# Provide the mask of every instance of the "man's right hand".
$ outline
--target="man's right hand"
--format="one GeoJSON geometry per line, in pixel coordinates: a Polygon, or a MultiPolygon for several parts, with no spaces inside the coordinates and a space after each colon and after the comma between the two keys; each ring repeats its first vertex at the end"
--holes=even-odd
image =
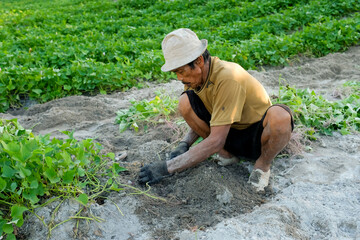
{"type": "Polygon", "coordinates": [[[189,144],[183,141],[181,141],[177,147],[170,153],[170,159],[174,158],[188,151],[189,149],[189,144]]]}

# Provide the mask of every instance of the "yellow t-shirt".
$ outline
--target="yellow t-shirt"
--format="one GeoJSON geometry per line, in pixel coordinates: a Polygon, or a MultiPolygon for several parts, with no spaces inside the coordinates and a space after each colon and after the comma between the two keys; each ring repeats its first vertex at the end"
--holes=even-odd
{"type": "Polygon", "coordinates": [[[211,115],[210,126],[218,126],[231,124],[231,127],[241,130],[248,127],[255,122],[260,121],[265,112],[271,104],[271,101],[267,93],[261,83],[253,77],[239,65],[235,63],[223,61],[216,57],[211,57],[211,64],[208,77],[201,89],[197,90],[185,87],[185,90],[194,90],[195,92],[200,98],[211,115]]]}

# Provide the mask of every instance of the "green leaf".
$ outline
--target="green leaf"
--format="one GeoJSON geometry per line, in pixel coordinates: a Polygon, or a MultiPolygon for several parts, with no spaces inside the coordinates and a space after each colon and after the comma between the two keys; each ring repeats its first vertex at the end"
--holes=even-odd
{"type": "Polygon", "coordinates": [[[119,129],[120,133],[124,132],[129,126],[129,124],[127,123],[121,122],[119,125],[119,129]]]}
{"type": "Polygon", "coordinates": [[[23,188],[21,186],[18,191],[15,193],[20,196],[22,194],[23,188]]]}
{"type": "Polygon", "coordinates": [[[21,143],[20,155],[21,153],[20,157],[21,161],[26,161],[31,156],[33,151],[38,147],[35,139],[32,139],[22,144],[21,143]]]}
{"type": "Polygon", "coordinates": [[[46,165],[50,168],[54,167],[53,166],[53,159],[50,157],[45,157],[45,159],[46,165]]]}
{"type": "Polygon", "coordinates": [[[15,182],[13,182],[13,184],[12,182],[10,186],[11,192],[15,192],[15,191],[17,187],[17,183],[15,182]]]}
{"type": "Polygon", "coordinates": [[[15,205],[11,207],[11,211],[12,221],[15,222],[16,222],[16,226],[21,227],[23,223],[23,212],[29,209],[23,206],[15,205]]]}
{"type": "Polygon", "coordinates": [[[18,129],[15,134],[17,136],[21,136],[25,134],[26,132],[26,130],[22,129],[18,129]]]}
{"type": "Polygon", "coordinates": [[[341,129],[340,132],[342,135],[346,135],[351,133],[346,129],[341,129]]]}
{"type": "Polygon", "coordinates": [[[69,170],[64,173],[63,179],[63,183],[68,184],[72,183],[72,182],[74,178],[76,173],[76,169],[72,169],[74,170],[69,170]]]}
{"type": "Polygon", "coordinates": [[[8,144],[4,143],[6,142],[1,141],[1,143],[3,146],[4,151],[8,153],[10,156],[14,154],[14,153],[18,153],[20,150],[20,146],[18,142],[11,142],[8,144]]]}
{"type": "MultiPolygon", "coordinates": [[[[2,236],[3,232],[3,228],[7,222],[5,221],[7,220],[2,220],[2,217],[0,220],[0,236],[2,236]]],[[[1,216],[3,215],[2,213],[1,216]]]]}
{"type": "Polygon", "coordinates": [[[38,196],[37,198],[38,190],[39,189],[26,189],[23,193],[23,197],[31,202],[31,204],[34,204],[38,202],[39,200],[38,196]]]}
{"type": "Polygon", "coordinates": [[[7,183],[4,179],[0,177],[0,192],[4,191],[6,189],[7,183]]]}
{"type": "Polygon", "coordinates": [[[39,95],[43,92],[41,89],[32,89],[32,93],[33,92],[39,95]]]}
{"type": "Polygon", "coordinates": [[[107,180],[106,185],[109,185],[113,183],[113,179],[111,178],[107,180]]]}
{"type": "Polygon", "coordinates": [[[44,173],[45,176],[49,179],[51,183],[56,183],[60,181],[60,179],[57,175],[57,174],[54,169],[50,168],[52,169],[47,169],[44,173]]]}
{"type": "Polygon", "coordinates": [[[88,157],[85,153],[85,149],[83,144],[79,144],[81,145],[77,152],[77,163],[81,163],[81,166],[85,166],[89,164],[90,162],[88,157]]]}
{"type": "Polygon", "coordinates": [[[87,195],[85,194],[80,194],[76,199],[76,200],[85,206],[87,205],[88,201],[89,200],[87,195]]]}
{"type": "Polygon", "coordinates": [[[70,156],[68,152],[64,151],[65,152],[61,152],[60,154],[63,158],[64,160],[65,166],[69,166],[72,162],[71,156],[70,156]]]}
{"type": "Polygon", "coordinates": [[[3,227],[3,231],[8,234],[14,233],[13,232],[14,230],[12,224],[4,224],[3,227]]]}
{"type": "Polygon", "coordinates": [[[64,85],[64,89],[68,91],[69,91],[73,88],[69,85],[64,85]]]}
{"type": "Polygon", "coordinates": [[[8,233],[10,234],[7,234],[7,236],[6,240],[16,240],[16,236],[12,233],[8,233]]]}
{"type": "Polygon", "coordinates": [[[136,122],[135,122],[131,124],[131,128],[132,126],[136,133],[137,132],[139,131],[139,127],[136,122]]]}
{"type": "Polygon", "coordinates": [[[10,178],[14,176],[17,171],[12,168],[9,166],[5,165],[3,168],[2,176],[8,178],[10,178]]]}
{"type": "Polygon", "coordinates": [[[115,158],[115,154],[113,152],[109,152],[106,156],[113,160],[114,162],[115,158]]]}
{"type": "Polygon", "coordinates": [[[123,167],[120,166],[119,163],[114,163],[112,166],[113,172],[114,174],[117,173],[125,171],[127,171],[127,169],[123,167]]]}
{"type": "Polygon", "coordinates": [[[86,188],[86,186],[90,183],[87,181],[83,182],[81,182],[80,181],[79,186],[81,189],[86,188]]]}
{"type": "Polygon", "coordinates": [[[20,142],[11,142],[8,144],[2,141],[1,142],[4,148],[5,152],[6,152],[15,160],[23,162],[29,158],[32,154],[33,150],[34,150],[38,147],[37,146],[36,140],[32,139],[34,140],[28,140],[28,141],[24,143],[20,142]]]}
{"type": "Polygon", "coordinates": [[[33,180],[32,180],[30,184],[30,188],[35,189],[37,189],[39,185],[38,181],[35,179],[33,180]]]}
{"type": "Polygon", "coordinates": [[[78,174],[81,178],[82,177],[85,175],[85,170],[81,168],[78,168],[78,174]]]}
{"type": "Polygon", "coordinates": [[[19,169],[19,173],[21,178],[26,178],[26,177],[31,175],[32,172],[30,172],[32,171],[22,166],[20,166],[19,169]]]}
{"type": "Polygon", "coordinates": [[[119,188],[117,184],[115,183],[111,185],[110,190],[117,191],[118,192],[122,190],[124,190],[124,188],[119,188]]]}

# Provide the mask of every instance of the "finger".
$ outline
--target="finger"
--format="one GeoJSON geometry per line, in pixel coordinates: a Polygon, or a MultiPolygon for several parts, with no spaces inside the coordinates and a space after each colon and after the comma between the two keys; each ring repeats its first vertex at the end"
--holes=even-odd
{"type": "Polygon", "coordinates": [[[140,171],[144,171],[148,170],[149,166],[147,165],[146,165],[142,167],[141,166],[140,171]]]}
{"type": "Polygon", "coordinates": [[[139,179],[139,180],[140,183],[144,183],[144,185],[147,181],[148,183],[150,179],[148,178],[150,177],[145,176],[147,177],[143,177],[139,179]]]}
{"type": "Polygon", "coordinates": [[[150,180],[152,181],[147,182],[149,183],[149,185],[155,184],[161,181],[164,177],[162,176],[157,178],[150,180]]]}
{"type": "Polygon", "coordinates": [[[147,171],[140,171],[139,176],[141,178],[147,176],[149,172],[147,171]]]}

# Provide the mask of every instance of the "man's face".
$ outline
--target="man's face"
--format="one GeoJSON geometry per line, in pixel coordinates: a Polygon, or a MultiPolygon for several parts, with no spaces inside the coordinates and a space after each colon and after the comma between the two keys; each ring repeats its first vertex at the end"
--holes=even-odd
{"type": "Polygon", "coordinates": [[[178,80],[179,80],[185,85],[194,89],[201,86],[203,83],[204,82],[203,77],[202,70],[196,62],[195,62],[194,66],[195,66],[193,70],[189,65],[187,65],[183,66],[172,71],[176,73],[178,80]]]}

